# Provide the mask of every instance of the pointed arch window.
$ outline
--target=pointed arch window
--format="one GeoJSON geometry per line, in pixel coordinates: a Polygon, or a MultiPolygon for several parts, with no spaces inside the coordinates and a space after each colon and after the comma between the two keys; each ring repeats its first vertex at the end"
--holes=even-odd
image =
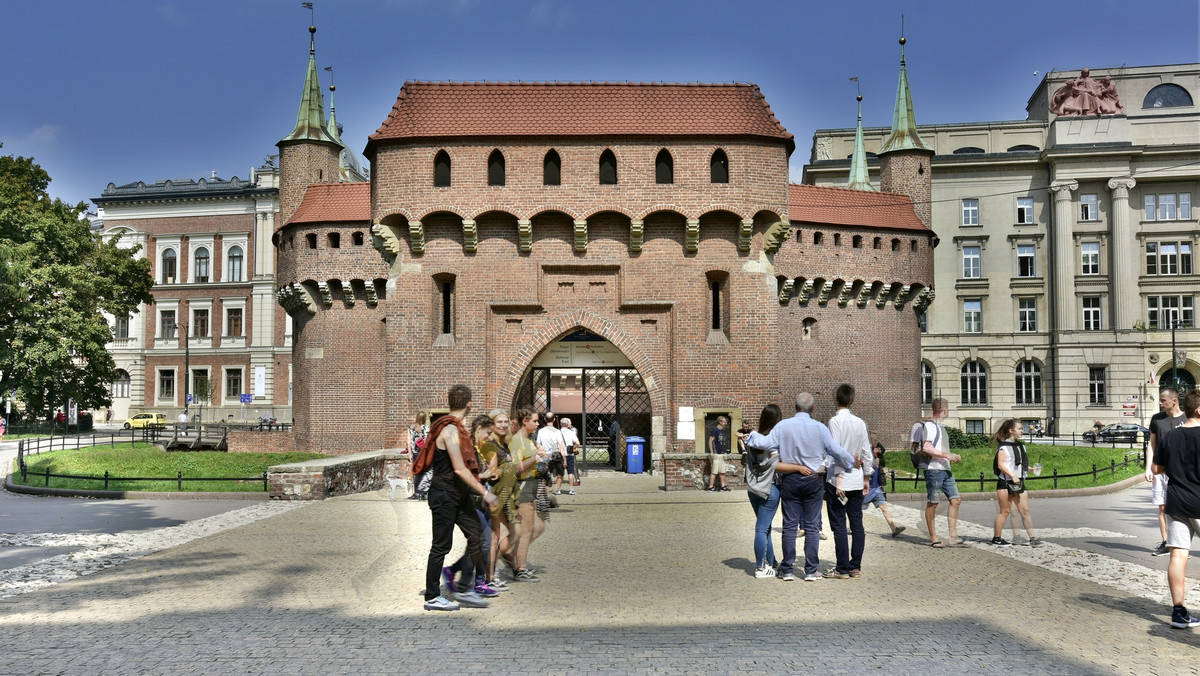
{"type": "Polygon", "coordinates": [[[658,154],[655,161],[655,171],[656,183],[661,184],[672,184],[674,172],[673,167],[673,158],[670,152],[663,148],[658,154]]]}
{"type": "Polygon", "coordinates": [[[488,186],[505,186],[505,159],[503,154],[498,149],[492,151],[488,159],[488,186]]]}
{"type": "Polygon", "coordinates": [[[433,178],[435,187],[449,187],[451,184],[451,158],[445,150],[441,150],[436,155],[434,159],[434,174],[433,178]]]}
{"type": "Polygon", "coordinates": [[[197,283],[205,283],[209,281],[210,273],[210,259],[209,250],[205,247],[200,247],[196,249],[194,256],[194,281],[197,283]]]}
{"type": "Polygon", "coordinates": [[[602,153],[599,160],[599,183],[605,185],[612,185],[617,184],[618,180],[617,171],[617,164],[615,155],[610,149],[606,149],[602,153]]]}
{"type": "Polygon", "coordinates": [[[718,148],[713,154],[710,160],[710,179],[711,183],[729,183],[729,169],[728,158],[725,152],[718,148]]]}
{"type": "Polygon", "coordinates": [[[561,159],[559,155],[555,150],[551,149],[546,154],[543,161],[543,184],[556,186],[561,184],[561,159]]]}

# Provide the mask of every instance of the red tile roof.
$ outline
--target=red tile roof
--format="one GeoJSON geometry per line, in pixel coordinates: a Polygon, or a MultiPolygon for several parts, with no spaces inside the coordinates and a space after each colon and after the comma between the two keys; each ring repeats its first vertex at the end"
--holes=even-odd
{"type": "Polygon", "coordinates": [[[300,206],[287,224],[353,222],[357,221],[366,222],[370,220],[371,213],[370,198],[370,182],[350,182],[346,183],[327,183],[308,185],[300,206]]]}
{"type": "Polygon", "coordinates": [[[792,223],[805,223],[853,226],[899,230],[914,230],[929,231],[916,214],[910,198],[906,195],[848,189],[844,188],[798,184],[789,184],[789,218],[792,223]]]}
{"type": "Polygon", "coordinates": [[[756,84],[678,84],[586,82],[555,83],[469,82],[407,82],[403,87],[388,118],[369,139],[366,153],[371,154],[373,145],[381,141],[401,139],[515,136],[736,136],[764,137],[786,141],[790,152],[794,147],[793,136],[779,123],[756,84]]]}

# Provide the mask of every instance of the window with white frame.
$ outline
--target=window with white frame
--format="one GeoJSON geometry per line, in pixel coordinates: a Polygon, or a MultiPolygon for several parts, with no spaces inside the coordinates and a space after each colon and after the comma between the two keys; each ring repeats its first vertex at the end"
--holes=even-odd
{"type": "Polygon", "coordinates": [[[1081,245],[1081,274],[1086,275],[1100,275],[1100,242],[1083,242],[1081,245]]]}
{"type": "Polygon", "coordinates": [[[131,377],[128,372],[122,369],[118,369],[117,374],[117,378],[113,381],[112,388],[112,398],[128,398],[130,395],[130,389],[131,377]]]}
{"type": "Polygon", "coordinates": [[[1190,242],[1146,242],[1146,275],[1192,275],[1193,269],[1192,246],[1190,242]]]}
{"type": "Polygon", "coordinates": [[[982,315],[981,300],[963,300],[964,333],[982,333],[982,315]]]}
{"type": "Polygon", "coordinates": [[[209,370],[206,368],[192,369],[192,379],[190,392],[193,396],[193,403],[207,404],[212,403],[212,390],[209,378],[209,370]]]}
{"type": "Polygon", "coordinates": [[[1094,405],[1103,405],[1107,403],[1106,388],[1106,367],[1089,367],[1089,404],[1094,405]]]}
{"type": "Polygon", "coordinates": [[[1017,277],[1036,277],[1036,246],[1031,244],[1029,245],[1017,245],[1017,277]]]}
{"type": "Polygon", "coordinates": [[[934,371],[932,366],[927,362],[921,362],[921,401],[922,405],[927,406],[931,405],[935,397],[934,380],[934,371]]]}
{"type": "Polygon", "coordinates": [[[225,310],[225,335],[228,337],[239,337],[243,336],[243,308],[237,307],[227,307],[225,310]]]}
{"type": "Polygon", "coordinates": [[[195,283],[205,283],[209,281],[210,275],[210,257],[208,247],[198,247],[195,251],[193,258],[194,262],[193,278],[195,283]]]}
{"type": "Polygon", "coordinates": [[[1041,404],[1043,400],[1042,393],[1042,374],[1041,367],[1032,360],[1023,360],[1016,366],[1015,383],[1016,403],[1020,405],[1030,405],[1041,404]]]}
{"type": "Polygon", "coordinates": [[[981,246],[962,246],[962,277],[966,279],[972,279],[981,278],[981,246]]]}
{"type": "Polygon", "coordinates": [[[160,320],[159,325],[159,338],[168,339],[175,338],[176,334],[176,310],[160,310],[159,313],[160,320]]]}
{"type": "Polygon", "coordinates": [[[1148,329],[1169,329],[1172,325],[1189,327],[1194,326],[1194,300],[1193,296],[1175,295],[1147,296],[1148,318],[1148,329]]]}
{"type": "Polygon", "coordinates": [[[193,309],[192,314],[192,337],[197,338],[205,338],[209,337],[210,328],[209,325],[209,309],[193,309]]]}
{"type": "Polygon", "coordinates": [[[918,312],[917,315],[918,328],[920,333],[924,334],[928,333],[928,312],[918,312]]]}
{"type": "Polygon", "coordinates": [[[175,369],[162,369],[158,371],[158,389],[157,398],[160,400],[173,400],[175,397],[175,369]]]}
{"type": "Polygon", "coordinates": [[[963,364],[960,375],[961,404],[966,405],[987,405],[987,371],[985,366],[977,360],[971,360],[963,364]]]}
{"type": "Polygon", "coordinates": [[[1088,331],[1096,331],[1101,330],[1102,325],[1101,320],[1101,300],[1100,296],[1085,296],[1081,298],[1083,317],[1083,330],[1088,331]]]}
{"type": "Polygon", "coordinates": [[[243,392],[243,373],[241,368],[225,368],[225,399],[231,402],[240,401],[240,396],[243,392]]]}
{"type": "Polygon", "coordinates": [[[1037,298],[1018,298],[1018,330],[1021,332],[1037,332],[1037,298]]]}
{"type": "Polygon", "coordinates": [[[1098,194],[1080,194],[1080,221],[1094,221],[1099,220],[1098,194]]]}
{"type": "Polygon", "coordinates": [[[129,339],[130,322],[130,318],[126,316],[124,317],[116,317],[113,329],[113,335],[115,339],[129,339]]]}
{"type": "Polygon", "coordinates": [[[1030,224],[1034,223],[1034,201],[1032,197],[1017,197],[1016,224],[1030,224]]]}
{"type": "Polygon", "coordinates": [[[239,246],[235,246],[229,247],[225,272],[225,280],[229,282],[239,282],[243,281],[243,266],[244,260],[243,249],[239,246]]]}
{"type": "Polygon", "coordinates": [[[980,419],[967,419],[965,422],[965,432],[968,434],[976,434],[980,435],[985,434],[984,420],[980,419]]]}
{"type": "Polygon", "coordinates": [[[172,248],[163,249],[161,256],[160,269],[160,283],[165,284],[174,284],[177,278],[177,256],[176,251],[172,248]]]}
{"type": "Polygon", "coordinates": [[[1144,194],[1144,220],[1149,221],[1191,220],[1190,193],[1172,193],[1144,194]]]}
{"type": "Polygon", "coordinates": [[[975,198],[962,199],[962,226],[976,226],[980,224],[979,217],[979,200],[975,198]]]}

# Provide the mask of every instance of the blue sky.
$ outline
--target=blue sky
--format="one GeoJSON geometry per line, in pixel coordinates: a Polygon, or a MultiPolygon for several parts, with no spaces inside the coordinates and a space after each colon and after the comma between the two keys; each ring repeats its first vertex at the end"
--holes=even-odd
{"type": "MultiPolygon", "coordinates": [[[[610,0],[601,3],[558,0],[315,0],[318,65],[335,67],[338,117],[348,144],[358,152],[386,116],[405,80],[593,80],[755,82],[798,144],[790,165],[798,180],[816,128],[854,126],[854,76],[861,78],[865,125],[889,125],[897,80],[902,13],[908,40],[907,59],[919,123],[1024,119],[1026,101],[1046,71],[1200,62],[1200,4],[1196,0],[979,2],[972,0],[809,2],[610,0]]],[[[0,62],[4,64],[0,113],[0,153],[33,156],[52,175],[51,193],[73,203],[99,196],[106,184],[221,175],[246,177],[293,127],[307,56],[309,15],[298,0],[87,0],[5,2],[0,62]]]]}

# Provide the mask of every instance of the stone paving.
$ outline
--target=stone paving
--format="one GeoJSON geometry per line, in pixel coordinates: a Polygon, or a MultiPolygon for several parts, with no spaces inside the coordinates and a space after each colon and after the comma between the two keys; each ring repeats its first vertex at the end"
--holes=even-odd
{"type": "MultiPolygon", "coordinates": [[[[515,583],[488,609],[435,613],[422,610],[420,593],[429,538],[429,514],[424,503],[388,500],[384,491],[291,508],[192,539],[60,584],[0,599],[0,624],[7,673],[19,674],[488,673],[862,673],[1020,673],[1039,674],[1196,673],[1200,668],[1200,630],[1173,630],[1166,624],[1168,607],[1143,595],[1022,561],[1036,550],[1016,547],[1003,554],[981,545],[931,550],[915,528],[916,511],[897,507],[901,520],[915,526],[894,540],[875,511],[868,512],[864,578],[807,583],[753,578],[751,512],[743,494],[662,493],[659,478],[593,475],[578,496],[565,496],[530,559],[543,570],[541,583],[515,583]]],[[[1067,547],[1047,547],[1036,554],[1052,560],[1076,558],[1067,547]]],[[[822,563],[832,560],[832,541],[824,541],[822,563]]]]}

